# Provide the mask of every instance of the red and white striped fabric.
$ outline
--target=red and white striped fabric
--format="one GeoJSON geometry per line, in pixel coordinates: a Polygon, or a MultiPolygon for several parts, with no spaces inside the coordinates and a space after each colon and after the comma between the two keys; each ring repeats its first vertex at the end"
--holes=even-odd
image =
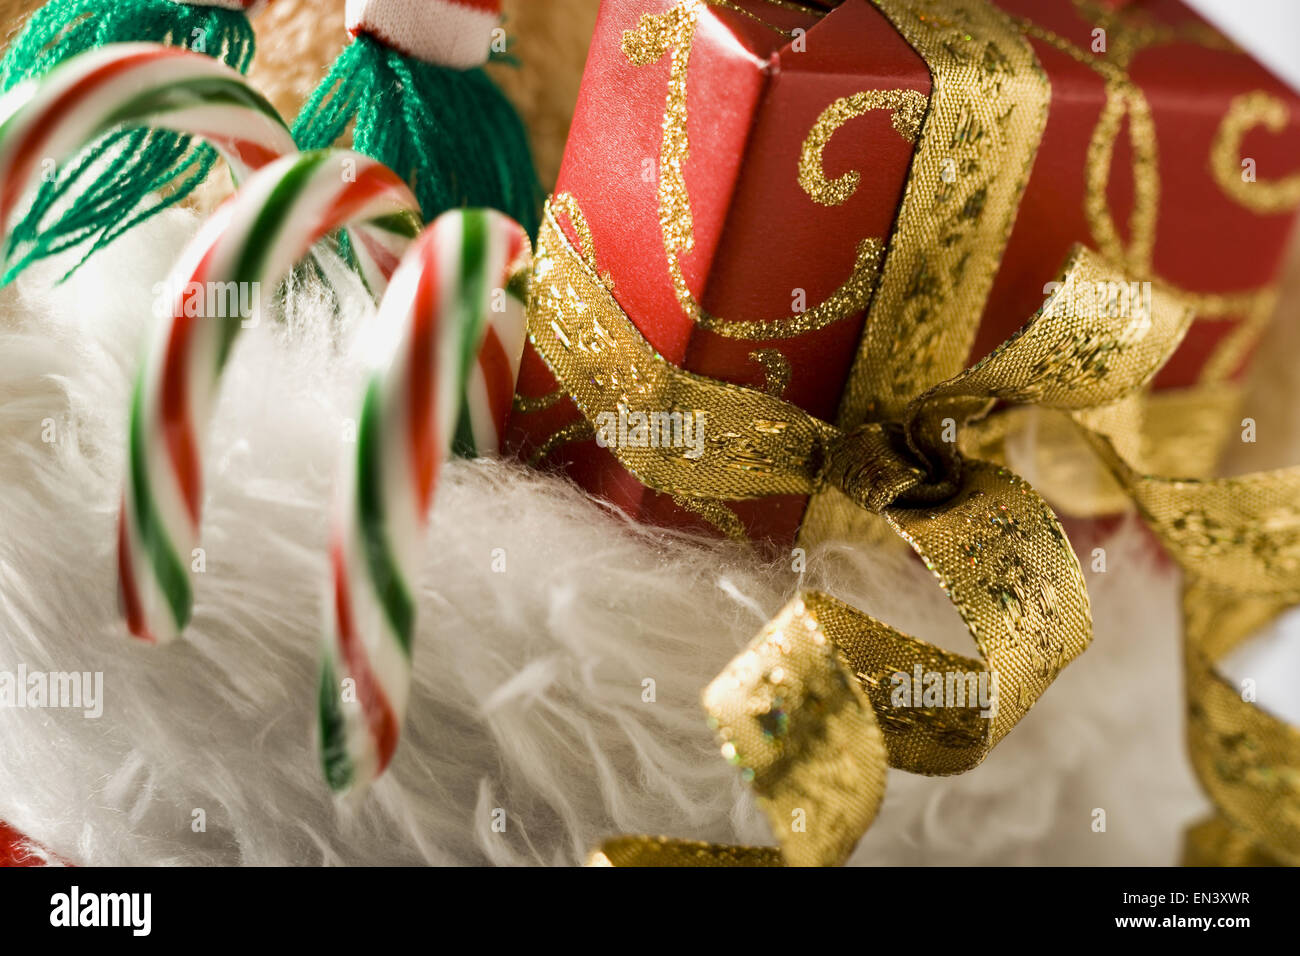
{"type": "Polygon", "coordinates": [[[390,48],[428,63],[454,69],[464,70],[483,65],[489,57],[493,30],[500,24],[501,0],[347,0],[346,19],[348,30],[354,36],[363,33],[369,34],[390,48]]]}

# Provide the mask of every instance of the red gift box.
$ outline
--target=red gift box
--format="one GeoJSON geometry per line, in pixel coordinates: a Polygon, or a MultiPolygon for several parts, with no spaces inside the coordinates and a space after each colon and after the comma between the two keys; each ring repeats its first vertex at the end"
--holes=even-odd
{"type": "MultiPolygon", "coordinates": [[[[1154,382],[1148,437],[1159,461],[1162,433],[1186,428],[1193,415],[1212,416],[1170,462],[1187,474],[1209,470],[1233,416],[1235,390],[1269,314],[1280,260],[1300,194],[1300,104],[1293,93],[1176,0],[1111,5],[1061,0],[856,0],[820,5],[757,0],[606,0],[601,9],[553,205],[571,244],[589,250],[618,303],[653,347],[674,365],[710,378],[767,390],[840,427],[894,417],[911,397],[987,353],[1031,317],[1075,242],[1098,249],[1132,277],[1163,281],[1195,299],[1198,317],[1180,349],[1154,382]]],[[[600,445],[532,347],[524,359],[510,442],[527,460],[560,465],[581,484],[646,521],[701,529],[720,524],[699,509],[645,487],[600,445]]],[[[836,521],[805,519],[806,496],[777,496],[724,503],[750,537],[789,544],[804,523],[824,534],[836,521]]]]}

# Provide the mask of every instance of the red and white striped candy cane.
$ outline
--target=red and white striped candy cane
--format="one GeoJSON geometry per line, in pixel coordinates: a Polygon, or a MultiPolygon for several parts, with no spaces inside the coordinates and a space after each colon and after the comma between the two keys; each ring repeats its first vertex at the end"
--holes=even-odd
{"type": "Polygon", "coordinates": [[[404,250],[419,230],[418,205],[404,182],[387,167],[349,150],[322,150],[283,157],[258,172],[215,213],[181,255],[167,286],[177,291],[168,321],[161,323],[132,397],[126,485],[119,524],[119,583],[125,617],[132,634],[151,642],[171,640],[187,625],[193,607],[189,573],[192,550],[197,544],[202,494],[201,437],[216,396],[220,374],[240,327],[257,323],[261,295],[272,295],[280,281],[320,238],[349,225],[366,224],[354,234],[356,251],[369,261],[371,288],[382,290],[404,250]],[[247,316],[232,306],[251,305],[247,316]]]}
{"type": "Polygon", "coordinates": [[[197,136],[215,147],[229,163],[237,183],[278,157],[297,149],[279,113],[237,71],[205,55],[158,44],[126,43],[107,45],[70,58],[41,77],[22,82],[0,97],[0,239],[25,194],[79,151],[109,131],[126,127],[151,127],[197,136]]]}
{"type": "Polygon", "coordinates": [[[448,211],[429,226],[405,256],[380,306],[376,365],[366,380],[355,442],[341,470],[330,544],[331,589],[328,596],[326,645],[318,700],[320,741],[326,779],[334,790],[360,792],[385,769],[395,750],[409,695],[416,584],[422,535],[442,461],[452,448],[474,455],[497,451],[512,401],[525,337],[524,304],[515,279],[525,276],[532,260],[527,235],[513,219],[490,209],[448,211]]]}

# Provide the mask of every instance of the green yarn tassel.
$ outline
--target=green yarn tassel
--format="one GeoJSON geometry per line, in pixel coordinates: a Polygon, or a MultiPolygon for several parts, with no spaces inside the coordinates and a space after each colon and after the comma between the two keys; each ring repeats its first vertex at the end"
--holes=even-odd
{"type": "Polygon", "coordinates": [[[343,51],[327,76],[305,104],[294,125],[292,133],[301,150],[329,147],[342,137],[352,121],[354,149],[391,167],[410,183],[427,222],[452,207],[487,206],[507,213],[535,236],[540,220],[541,193],[522,122],[510,103],[481,68],[460,71],[432,65],[401,55],[363,32],[343,51]]]}
{"type": "MultiPolygon", "coordinates": [[[[31,209],[11,230],[4,252],[6,268],[0,280],[2,286],[36,260],[77,248],[86,250],[68,274],[123,233],[183,199],[209,175],[218,157],[214,149],[190,137],[165,131],[127,129],[107,133],[40,187],[31,209]]],[[[31,17],[0,63],[0,89],[7,90],[25,79],[37,77],[73,55],[113,42],[156,42],[204,52],[244,72],[253,58],[255,36],[244,12],[158,0],[51,0],[31,17]]]]}

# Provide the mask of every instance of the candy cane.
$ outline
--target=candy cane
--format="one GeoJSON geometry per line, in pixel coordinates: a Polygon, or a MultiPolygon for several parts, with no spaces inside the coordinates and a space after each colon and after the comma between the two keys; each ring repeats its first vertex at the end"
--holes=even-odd
{"type": "Polygon", "coordinates": [[[257,324],[261,295],[272,295],[278,283],[317,240],[349,224],[368,223],[367,232],[388,236],[374,259],[373,285],[381,288],[396,262],[391,252],[409,243],[418,230],[417,203],[404,182],[385,166],[348,150],[324,150],[283,157],[253,175],[208,221],[182,254],[167,286],[177,291],[169,321],[162,322],[134,391],[131,405],[127,479],[119,523],[118,547],[120,596],[130,632],[149,642],[172,640],[187,624],[193,607],[188,565],[198,537],[202,493],[199,437],[209,417],[222,369],[242,324],[257,324]],[[229,315],[232,294],[249,299],[250,315],[229,315]]]}
{"type": "Polygon", "coordinates": [[[109,44],[74,57],[52,68],[45,76],[20,83],[0,98],[0,239],[5,235],[12,216],[23,197],[41,179],[108,131],[125,127],[153,127],[196,136],[214,146],[228,162],[237,181],[296,148],[287,127],[270,103],[247,83],[240,73],[209,57],[170,46],[140,43],[109,44]]]}
{"type": "Polygon", "coordinates": [[[377,366],[367,379],[358,419],[357,440],[341,470],[330,544],[331,589],[328,597],[326,646],[318,700],[320,743],[326,779],[335,790],[360,792],[385,769],[395,749],[409,694],[416,583],[422,533],[443,458],[453,445],[474,454],[497,450],[513,396],[525,335],[524,306],[509,281],[529,266],[528,237],[517,223],[497,211],[473,209],[449,211],[438,218],[407,252],[379,309],[377,366]]]}

